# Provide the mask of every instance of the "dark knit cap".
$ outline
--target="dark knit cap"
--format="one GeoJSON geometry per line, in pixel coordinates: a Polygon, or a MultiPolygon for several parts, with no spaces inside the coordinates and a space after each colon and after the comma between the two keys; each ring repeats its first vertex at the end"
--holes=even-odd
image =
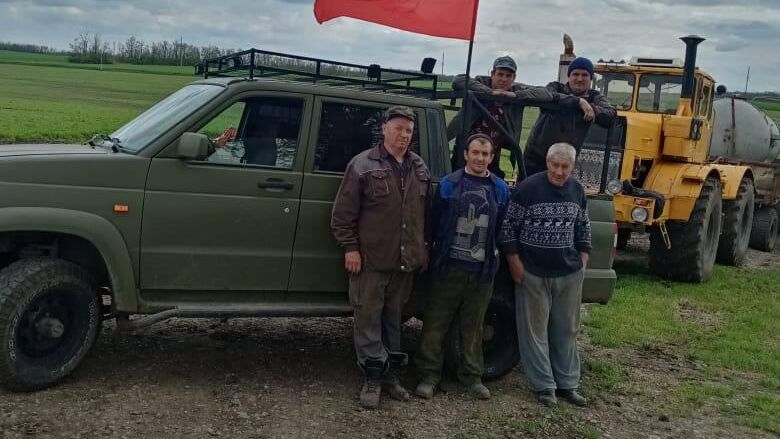
{"type": "Polygon", "coordinates": [[[569,64],[568,69],[567,75],[570,75],[573,70],[580,69],[588,71],[592,79],[594,74],[594,70],[593,63],[587,58],[582,57],[578,57],[569,64]]]}

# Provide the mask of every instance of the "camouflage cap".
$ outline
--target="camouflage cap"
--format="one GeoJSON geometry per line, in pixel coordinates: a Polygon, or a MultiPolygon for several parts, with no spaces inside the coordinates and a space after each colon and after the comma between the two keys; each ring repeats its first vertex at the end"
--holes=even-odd
{"type": "Polygon", "coordinates": [[[387,109],[384,114],[384,123],[396,117],[403,117],[413,122],[417,121],[416,120],[416,116],[413,110],[408,107],[404,106],[394,106],[387,109]]]}

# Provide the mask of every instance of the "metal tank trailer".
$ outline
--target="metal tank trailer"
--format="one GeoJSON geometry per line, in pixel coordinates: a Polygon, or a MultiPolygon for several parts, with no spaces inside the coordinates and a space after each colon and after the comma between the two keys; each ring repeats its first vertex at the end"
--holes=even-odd
{"type": "MultiPolygon", "coordinates": [[[[752,229],[750,237],[750,246],[759,250],[772,251],[777,241],[780,209],[780,131],[776,123],[765,113],[749,102],[737,96],[725,96],[715,100],[713,107],[715,118],[715,125],[711,140],[709,154],[711,160],[750,166],[753,174],[756,195],[752,229]]],[[[725,89],[718,87],[721,94],[725,93],[725,89]]]]}

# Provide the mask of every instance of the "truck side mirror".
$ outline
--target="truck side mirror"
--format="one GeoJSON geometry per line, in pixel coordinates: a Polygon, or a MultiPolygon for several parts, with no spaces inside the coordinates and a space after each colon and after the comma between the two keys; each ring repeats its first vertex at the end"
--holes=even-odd
{"type": "Polygon", "coordinates": [[[727,92],[727,88],[725,85],[721,84],[717,86],[716,90],[716,94],[721,95],[726,93],[727,92]]]}
{"type": "Polygon", "coordinates": [[[178,157],[186,159],[197,160],[203,159],[208,156],[209,140],[205,134],[199,133],[185,132],[180,138],[176,149],[178,157]]]}

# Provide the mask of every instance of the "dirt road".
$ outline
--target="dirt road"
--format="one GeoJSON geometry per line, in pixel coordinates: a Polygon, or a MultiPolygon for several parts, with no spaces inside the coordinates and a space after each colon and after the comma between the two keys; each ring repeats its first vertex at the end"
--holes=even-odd
{"type": "MultiPolygon", "coordinates": [[[[664,392],[699,366],[669,353],[595,348],[588,342],[587,331],[580,337],[585,362],[619,357],[623,364],[632,364],[632,378],[636,385],[650,390],[659,404],[648,404],[630,392],[596,392],[597,385],[586,369],[583,380],[583,391],[596,396],[588,408],[580,409],[565,405],[553,410],[540,408],[532,399],[521,371],[516,370],[499,381],[487,384],[495,397],[489,401],[472,401],[454,383],[445,383],[444,392],[430,401],[415,399],[405,404],[385,398],[379,412],[362,411],[357,404],[357,393],[361,382],[351,344],[351,318],[277,319],[196,320],[169,320],[137,334],[119,332],[107,321],[94,349],[78,370],[56,388],[26,395],[0,391],[0,438],[45,437],[183,438],[234,437],[260,438],[337,437],[404,438],[473,437],[531,437],[700,438],[746,436],[761,437],[761,433],[736,426],[722,426],[706,413],[687,419],[659,410],[668,394],[664,392]]],[[[411,351],[419,331],[419,324],[406,325],[406,341],[411,351]]],[[[780,251],[757,262],[780,266],[780,251]]],[[[405,382],[411,386],[414,378],[409,373],[405,382]]]]}

